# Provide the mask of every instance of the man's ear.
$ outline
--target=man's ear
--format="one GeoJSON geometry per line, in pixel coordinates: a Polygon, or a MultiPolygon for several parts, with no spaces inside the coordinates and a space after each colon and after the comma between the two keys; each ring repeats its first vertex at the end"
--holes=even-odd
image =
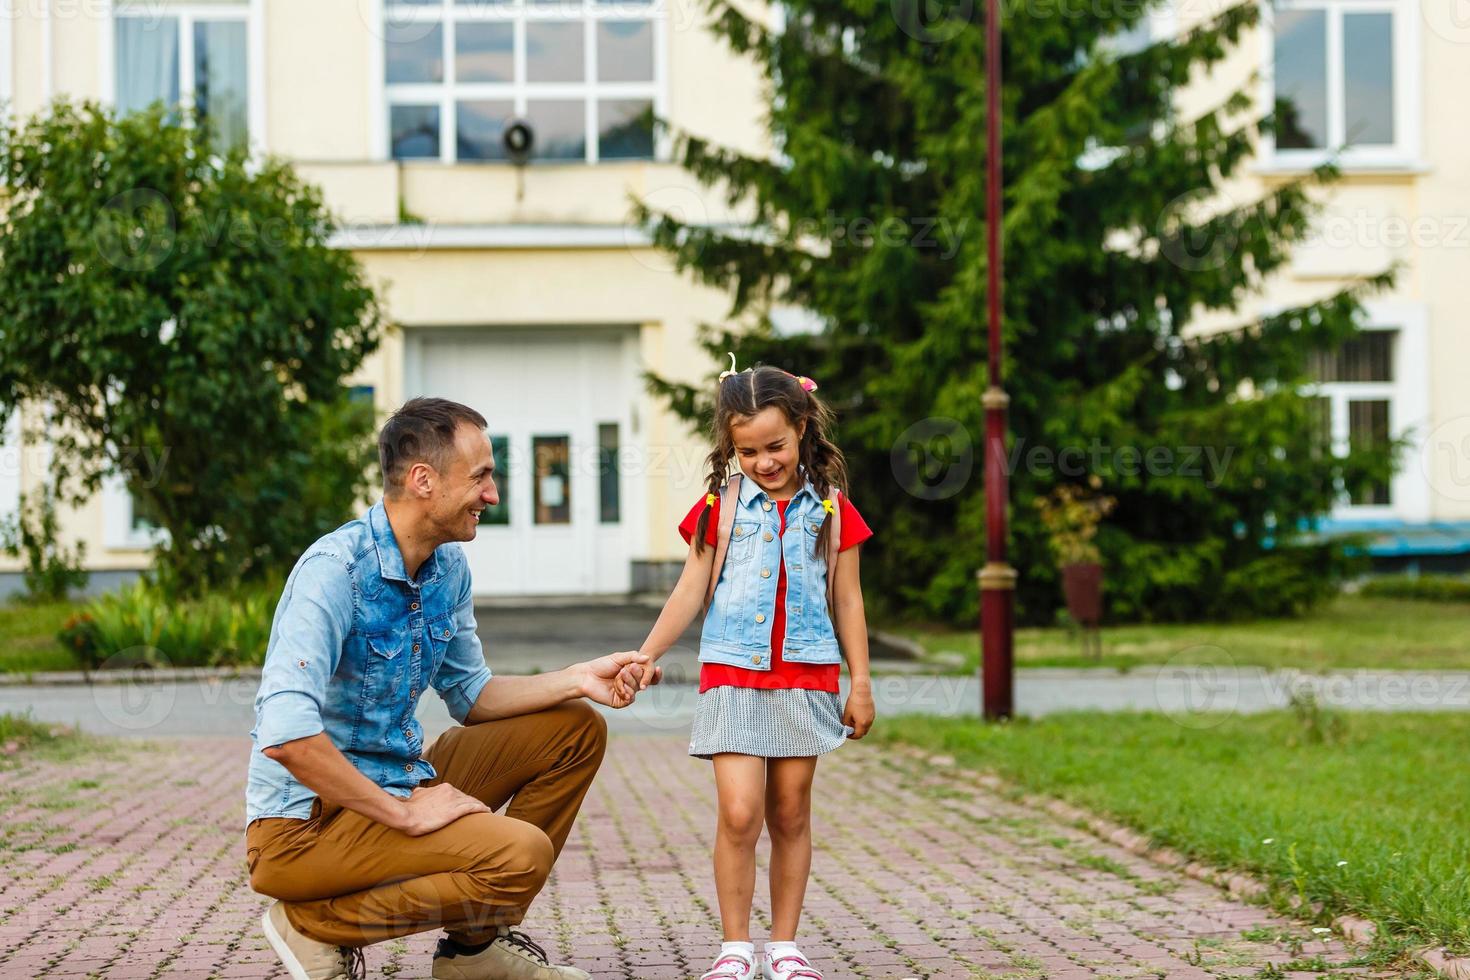
{"type": "Polygon", "coordinates": [[[417,462],[412,464],[405,478],[405,489],[408,494],[420,499],[426,499],[432,496],[434,491],[434,484],[438,474],[427,462],[417,462]]]}

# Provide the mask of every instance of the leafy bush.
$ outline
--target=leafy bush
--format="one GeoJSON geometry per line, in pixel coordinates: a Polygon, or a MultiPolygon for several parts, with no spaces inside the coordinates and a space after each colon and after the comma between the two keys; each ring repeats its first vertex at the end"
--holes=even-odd
{"type": "Polygon", "coordinates": [[[1428,575],[1418,577],[1398,576],[1373,579],[1363,585],[1361,594],[1372,597],[1445,602],[1470,602],[1470,579],[1439,575],[1428,575]]]}
{"type": "Polygon", "coordinates": [[[52,493],[43,493],[38,497],[23,497],[18,511],[0,525],[0,552],[25,561],[23,574],[27,598],[39,602],[65,600],[71,591],[85,588],[90,574],[81,567],[85,554],[85,542],[78,541],[70,550],[59,541],[59,527],[52,493]]]}
{"type": "Polygon", "coordinates": [[[143,582],[99,598],[61,627],[59,641],[74,651],[87,669],[132,667],[142,665],[161,667],[198,666],[239,666],[263,663],[278,587],[257,586],[232,593],[211,593],[195,600],[173,600],[159,587],[143,582]]]}
{"type": "Polygon", "coordinates": [[[44,426],[53,453],[49,475],[63,503],[89,500],[108,476],[121,478],[136,504],[162,532],[154,543],[154,571],[176,594],[193,596],[285,574],[304,546],[349,518],[363,491],[373,448],[371,410],[349,411],[345,382],[378,347],[384,312],[355,256],[330,244],[335,225],[319,190],[303,182],[286,162],[223,147],[207,125],[175,125],[180,116],[164,105],[121,117],[95,103],[62,102],[0,128],[0,182],[5,186],[0,245],[0,424],[23,406],[46,406],[45,419],[27,419],[31,430],[44,426]]]}

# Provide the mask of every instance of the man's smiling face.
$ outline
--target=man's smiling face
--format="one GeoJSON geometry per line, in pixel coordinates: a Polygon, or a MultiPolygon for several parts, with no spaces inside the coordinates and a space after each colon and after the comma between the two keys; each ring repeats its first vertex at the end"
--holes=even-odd
{"type": "Polygon", "coordinates": [[[484,432],[469,424],[462,424],[457,429],[453,454],[445,472],[439,473],[436,481],[431,512],[431,522],[446,541],[470,541],[476,536],[481,511],[486,507],[499,503],[498,488],[495,481],[495,461],[489,439],[484,432]]]}

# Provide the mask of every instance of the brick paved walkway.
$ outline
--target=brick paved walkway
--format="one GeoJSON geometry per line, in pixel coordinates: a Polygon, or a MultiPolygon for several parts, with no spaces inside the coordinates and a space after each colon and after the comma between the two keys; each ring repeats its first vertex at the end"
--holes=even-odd
{"type": "MultiPolygon", "coordinates": [[[[850,744],[821,765],[815,826],[819,846],[803,926],[805,947],[831,978],[1020,978],[1409,976],[1327,965],[1349,959],[1340,942],[1269,914],[944,774],[917,775],[913,763],[866,744],[850,744]],[[1312,970],[1290,961],[1320,956],[1312,970]]],[[[264,902],[245,885],[240,820],[245,741],[194,739],[140,747],[119,744],[66,761],[30,760],[0,772],[0,977],[216,978],[282,976],[256,927],[264,902]]],[[[681,737],[619,737],[527,930],[599,978],[692,978],[705,970],[718,935],[710,868],[714,794],[706,764],[687,759],[681,737]]],[[[426,977],[432,934],[369,949],[370,976],[426,977]]],[[[770,925],[763,881],[757,889],[757,938],[770,925]]]]}

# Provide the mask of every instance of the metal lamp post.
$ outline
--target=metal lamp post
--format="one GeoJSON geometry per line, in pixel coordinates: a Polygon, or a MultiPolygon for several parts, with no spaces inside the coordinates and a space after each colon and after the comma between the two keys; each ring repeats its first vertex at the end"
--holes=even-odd
{"type": "Polygon", "coordinates": [[[1001,33],[999,0],[986,0],[986,86],[987,90],[986,173],[988,350],[988,386],[981,399],[985,414],[984,487],[986,498],[986,561],[978,576],[981,593],[982,707],[987,721],[1012,717],[1014,706],[1014,669],[1013,658],[1015,569],[1007,562],[1007,528],[1009,495],[1006,450],[1007,407],[1010,399],[1002,387],[1001,355],[1002,267],[1001,230],[1003,211],[1001,196],[1001,33]]]}

